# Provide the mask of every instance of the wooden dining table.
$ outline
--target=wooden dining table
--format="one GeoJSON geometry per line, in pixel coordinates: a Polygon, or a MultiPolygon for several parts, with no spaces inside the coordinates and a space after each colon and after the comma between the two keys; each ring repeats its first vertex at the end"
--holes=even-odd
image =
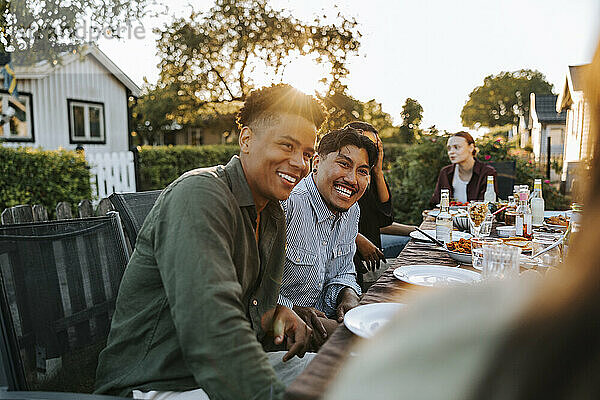
{"type": "MultiPolygon", "coordinates": [[[[344,365],[347,358],[351,357],[352,349],[359,341],[364,340],[351,333],[342,323],[330,337],[307,367],[287,389],[284,399],[297,400],[320,399],[326,392],[328,388],[344,365]]],[[[412,239],[402,251],[398,257],[387,261],[389,267],[362,297],[360,305],[385,302],[402,302],[402,298],[424,288],[401,281],[394,277],[393,272],[397,267],[420,264],[432,264],[456,267],[459,263],[451,258],[444,249],[430,243],[420,242],[412,239]]],[[[430,217],[425,217],[420,229],[435,229],[435,220],[430,217]]],[[[459,268],[477,271],[470,266],[460,265],[459,268]]]]}

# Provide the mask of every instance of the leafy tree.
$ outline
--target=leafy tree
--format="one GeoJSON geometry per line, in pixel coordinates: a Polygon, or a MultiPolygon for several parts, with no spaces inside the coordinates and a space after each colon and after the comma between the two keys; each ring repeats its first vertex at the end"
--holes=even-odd
{"type": "Polygon", "coordinates": [[[329,95],[344,91],[343,79],[348,73],[346,63],[348,56],[358,52],[360,34],[355,20],[346,18],[339,14],[335,20],[316,18],[313,23],[305,23],[293,17],[289,12],[272,9],[265,0],[217,0],[215,6],[205,13],[193,13],[187,18],[176,18],[159,33],[158,50],[161,71],[159,84],[171,87],[180,96],[186,96],[189,101],[181,102],[181,107],[178,111],[181,115],[194,110],[203,103],[242,100],[254,86],[253,78],[258,73],[265,73],[275,77],[280,76],[285,66],[294,56],[313,54],[318,62],[327,64],[330,72],[324,79],[329,95]]]}
{"type": "Polygon", "coordinates": [[[423,109],[417,100],[411,98],[407,98],[402,108],[401,116],[403,120],[399,130],[400,141],[406,143],[412,143],[418,137],[419,131],[419,126],[422,120],[423,109]]]}
{"type": "Polygon", "coordinates": [[[483,85],[477,87],[469,94],[469,98],[462,110],[461,117],[463,125],[473,129],[480,126],[491,127],[517,123],[519,115],[527,115],[529,111],[529,95],[533,92],[540,95],[552,94],[553,86],[547,82],[545,76],[539,71],[527,69],[523,69],[513,72],[501,72],[497,75],[490,75],[484,78],[483,85]]]}
{"type": "Polygon", "coordinates": [[[185,106],[185,102],[190,100],[184,96],[180,96],[170,87],[151,86],[146,83],[142,96],[130,104],[133,108],[132,116],[137,145],[151,144],[157,144],[160,134],[170,134],[188,127],[197,127],[209,133],[223,134],[227,136],[228,141],[234,141],[237,133],[237,128],[235,117],[243,103],[239,101],[227,102],[212,102],[204,103],[195,110],[179,115],[178,110],[185,106]]]}
{"type": "Polygon", "coordinates": [[[88,0],[67,0],[45,1],[15,0],[0,0],[0,53],[9,52],[14,54],[13,61],[18,64],[45,59],[57,59],[60,52],[73,50],[95,38],[89,36],[109,35],[113,37],[119,37],[125,35],[126,23],[132,20],[138,20],[148,13],[148,3],[156,4],[155,0],[133,0],[129,1],[111,0],[96,1],[88,0]],[[89,26],[81,22],[88,18],[89,26]]]}

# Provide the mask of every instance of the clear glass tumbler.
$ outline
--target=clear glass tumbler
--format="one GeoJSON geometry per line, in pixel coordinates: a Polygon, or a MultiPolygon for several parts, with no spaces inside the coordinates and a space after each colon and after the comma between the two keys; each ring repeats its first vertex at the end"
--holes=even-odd
{"type": "Polygon", "coordinates": [[[502,245],[500,246],[491,246],[483,248],[483,265],[482,274],[484,279],[504,279],[518,276],[519,272],[519,264],[521,252],[521,249],[514,246],[502,245]]]}
{"type": "Polygon", "coordinates": [[[483,266],[482,264],[483,260],[483,248],[490,246],[499,246],[503,244],[503,241],[500,239],[484,237],[479,238],[472,238],[471,241],[472,265],[475,269],[482,270],[483,266]]]}

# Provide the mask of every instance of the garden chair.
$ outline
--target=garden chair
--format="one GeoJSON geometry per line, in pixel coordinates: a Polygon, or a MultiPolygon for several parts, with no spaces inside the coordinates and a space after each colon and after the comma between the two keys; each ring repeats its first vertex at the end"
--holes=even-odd
{"type": "Polygon", "coordinates": [[[0,399],[38,398],[51,399],[98,399],[110,397],[81,394],[93,392],[98,355],[106,344],[119,285],[129,257],[118,213],[110,212],[108,216],[6,225],[0,226],[0,323],[1,337],[0,344],[1,384],[9,390],[0,392],[0,399]],[[42,394],[23,391],[44,391],[42,394]]]}
{"type": "Polygon", "coordinates": [[[506,200],[509,196],[513,194],[513,190],[514,184],[516,177],[516,161],[512,160],[510,161],[504,161],[490,162],[489,164],[496,169],[497,175],[497,186],[498,190],[497,197],[506,200]]]}
{"type": "Polygon", "coordinates": [[[131,246],[134,247],[139,232],[148,214],[162,191],[156,190],[154,191],[122,193],[114,193],[108,196],[115,209],[120,215],[122,220],[125,233],[130,242],[131,246]]]}

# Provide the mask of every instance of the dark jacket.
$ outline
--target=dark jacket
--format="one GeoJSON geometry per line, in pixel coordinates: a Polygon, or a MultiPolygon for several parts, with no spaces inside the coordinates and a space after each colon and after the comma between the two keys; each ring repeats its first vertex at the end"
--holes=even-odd
{"type": "MultiPolygon", "coordinates": [[[[496,175],[496,171],[492,166],[483,163],[476,159],[475,160],[472,176],[467,186],[467,201],[479,200],[483,200],[484,195],[487,183],[487,176],[490,175],[494,176],[495,191],[498,192],[496,175]]],[[[434,206],[440,202],[440,197],[441,189],[450,189],[450,198],[454,198],[454,190],[452,184],[455,168],[455,164],[450,164],[450,165],[443,167],[440,171],[435,189],[430,201],[430,205],[434,206]]]]}

